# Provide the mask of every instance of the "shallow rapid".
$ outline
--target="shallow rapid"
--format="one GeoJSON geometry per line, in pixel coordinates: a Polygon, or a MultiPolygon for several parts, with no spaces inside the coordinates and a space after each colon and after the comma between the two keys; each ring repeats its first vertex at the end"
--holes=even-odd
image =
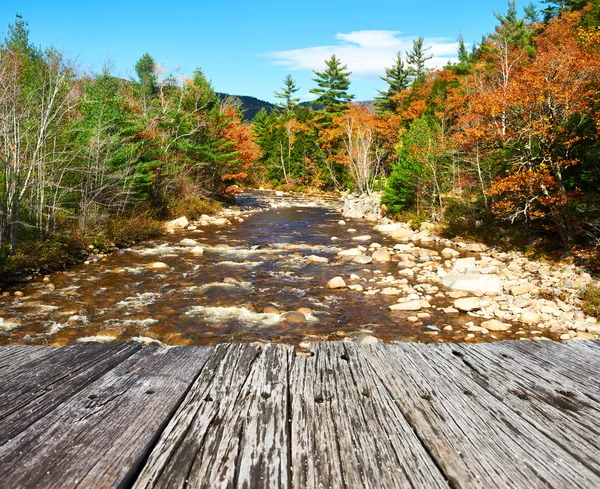
{"type": "MultiPolygon", "coordinates": [[[[378,293],[387,285],[398,281],[398,263],[392,262],[363,265],[335,258],[339,251],[357,246],[356,236],[371,235],[365,247],[372,244],[393,247],[397,242],[374,231],[372,222],[349,219],[343,227],[333,202],[284,197],[276,198],[271,193],[242,196],[238,203],[240,211],[230,217],[231,225],[204,225],[192,230],[181,230],[107,256],[99,261],[35,279],[10,290],[11,296],[0,298],[0,344],[18,344],[63,345],[78,341],[115,341],[132,340],[163,345],[211,345],[221,342],[273,341],[297,344],[307,341],[358,338],[366,334],[385,341],[463,341],[466,334],[465,324],[474,319],[466,314],[445,315],[441,309],[452,304],[451,298],[435,296],[436,288],[413,280],[412,285],[425,294],[432,288],[428,297],[433,307],[415,321],[412,314],[388,310],[399,296],[378,293]],[[349,277],[354,273],[366,291],[375,290],[372,294],[345,289],[331,290],[325,286],[333,276],[349,277]],[[304,318],[285,313],[303,308],[304,318]],[[165,263],[169,268],[147,268],[154,262],[165,263]],[[328,260],[311,261],[310,256],[319,256],[328,260]],[[16,289],[23,291],[23,297],[13,296],[16,289]],[[194,247],[202,247],[201,254],[193,253],[194,247]]],[[[478,338],[479,342],[507,338],[512,334],[504,333],[478,338]]]]}

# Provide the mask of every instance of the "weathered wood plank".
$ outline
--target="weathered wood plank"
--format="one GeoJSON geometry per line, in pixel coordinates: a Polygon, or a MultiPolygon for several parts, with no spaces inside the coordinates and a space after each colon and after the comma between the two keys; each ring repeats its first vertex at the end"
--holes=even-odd
{"type": "Polygon", "coordinates": [[[151,455],[134,487],[141,488],[216,487],[288,487],[287,435],[286,431],[288,366],[291,352],[287,347],[268,344],[263,351],[255,345],[219,345],[207,363],[206,367],[166,429],[151,455]]]}
{"type": "Polygon", "coordinates": [[[156,441],[157,435],[172,415],[203,366],[212,348],[197,347],[165,349],[144,348],[104,375],[0,448],[0,479],[5,487],[18,488],[67,488],[84,487],[103,488],[120,487],[131,484],[156,441]]]}
{"type": "Polygon", "coordinates": [[[387,387],[421,439],[455,487],[563,487],[600,487],[600,478],[559,446],[474,381],[465,365],[447,350],[437,345],[399,344],[395,345],[377,345],[368,348],[370,354],[364,355],[387,387]]]}
{"type": "Polygon", "coordinates": [[[600,369],[600,358],[593,351],[581,350],[573,342],[561,343],[546,341],[507,341],[494,343],[496,349],[502,350],[502,354],[509,358],[515,358],[527,364],[552,373],[558,377],[579,385],[582,390],[587,391],[588,395],[600,402],[600,378],[597,373],[600,369]]]}
{"type": "Polygon", "coordinates": [[[576,384],[545,369],[538,368],[525,358],[508,358],[502,345],[486,344],[488,345],[454,345],[445,347],[445,355],[454,354],[459,356],[472,376],[473,380],[548,437],[595,473],[600,475],[600,427],[596,424],[600,414],[600,403],[586,397],[576,384]]]}
{"type": "Polygon", "coordinates": [[[447,483],[389,394],[355,347],[338,343],[319,343],[312,346],[311,357],[297,357],[293,370],[290,395],[292,404],[291,449],[294,487],[448,487],[447,483]]]}
{"type": "Polygon", "coordinates": [[[42,346],[8,346],[0,348],[0,382],[7,378],[11,373],[25,365],[32,362],[41,360],[43,358],[51,355],[58,350],[58,348],[42,346]]]}
{"type": "Polygon", "coordinates": [[[72,345],[61,349],[51,355],[23,365],[4,380],[0,394],[0,446],[61,404],[92,382],[133,354],[141,348],[140,344],[130,343],[116,343],[110,344],[88,343],[72,345]]]}

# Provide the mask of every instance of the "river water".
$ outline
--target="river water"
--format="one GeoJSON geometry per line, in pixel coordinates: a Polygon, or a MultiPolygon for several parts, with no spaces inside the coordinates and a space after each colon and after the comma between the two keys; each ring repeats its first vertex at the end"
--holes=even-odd
{"type": "MultiPolygon", "coordinates": [[[[346,289],[331,290],[325,286],[332,277],[358,275],[364,288],[382,289],[398,278],[398,266],[395,262],[363,265],[335,260],[338,251],[358,246],[355,236],[369,234],[373,243],[393,247],[395,242],[373,231],[373,223],[360,220],[347,220],[345,227],[337,224],[341,217],[331,202],[286,197],[278,199],[277,207],[255,211],[273,198],[273,194],[257,193],[239,197],[242,222],[232,218],[232,226],[207,225],[195,230],[183,230],[110,255],[97,263],[85,264],[19,285],[24,297],[14,297],[15,288],[8,290],[12,296],[0,298],[0,344],[64,345],[77,341],[95,340],[112,341],[134,340],[165,345],[211,345],[221,342],[275,341],[299,345],[302,341],[339,340],[369,334],[385,341],[463,341],[466,334],[465,324],[475,319],[465,314],[445,315],[441,310],[453,301],[444,297],[427,296],[434,308],[427,311],[431,315],[409,323],[410,313],[389,311],[399,296],[369,295],[346,289]],[[284,313],[301,307],[310,309],[306,322],[296,323],[286,320],[284,313]],[[202,256],[192,255],[190,247],[179,244],[183,238],[193,239],[205,249],[202,256]],[[427,330],[429,325],[452,325],[454,330],[435,333],[427,330]],[[148,270],[147,264],[158,261],[166,263],[170,269],[148,270]],[[306,259],[310,254],[328,258],[330,263],[312,263],[306,259]],[[263,313],[265,307],[273,307],[280,312],[263,313]]],[[[510,338],[506,332],[480,338],[476,341],[510,338]]]]}

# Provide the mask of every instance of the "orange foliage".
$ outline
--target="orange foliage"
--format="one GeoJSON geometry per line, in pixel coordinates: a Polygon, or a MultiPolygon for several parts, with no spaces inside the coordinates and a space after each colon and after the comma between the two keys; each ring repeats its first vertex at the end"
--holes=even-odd
{"type": "Polygon", "coordinates": [[[328,149],[338,149],[332,155],[331,159],[348,167],[359,192],[372,192],[374,181],[383,169],[383,165],[385,158],[392,154],[398,135],[399,119],[397,115],[390,115],[383,117],[379,117],[366,107],[361,107],[355,104],[351,104],[342,114],[333,117],[331,126],[322,132],[322,141],[328,149]]]}
{"type": "Polygon", "coordinates": [[[233,148],[237,152],[238,163],[235,168],[229,168],[231,173],[222,177],[223,180],[229,179],[234,180],[244,180],[248,179],[248,174],[256,170],[256,162],[261,158],[262,154],[259,145],[253,141],[253,135],[251,126],[243,123],[237,110],[231,107],[226,107],[223,113],[223,118],[229,120],[226,126],[222,129],[221,134],[229,141],[234,143],[233,148]],[[227,176],[236,176],[241,178],[224,178],[227,176]],[[245,175],[243,179],[241,177],[245,175]]]}

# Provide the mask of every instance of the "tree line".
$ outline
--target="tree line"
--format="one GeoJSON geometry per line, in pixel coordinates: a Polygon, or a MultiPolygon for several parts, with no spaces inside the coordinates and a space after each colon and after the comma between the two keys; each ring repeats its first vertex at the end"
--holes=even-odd
{"type": "Polygon", "coordinates": [[[109,239],[116,240],[115,222],[123,221],[119,231],[125,233],[129,226],[126,221],[142,214],[156,220],[182,213],[197,213],[210,208],[209,201],[223,194],[234,178],[241,178],[260,155],[260,148],[253,141],[250,127],[243,124],[239,104],[232,98],[221,101],[203,72],[198,68],[191,77],[185,77],[159,66],[149,54],[142,56],[135,66],[137,79],[124,80],[114,76],[108,67],[96,74],[80,73],[72,62],[54,48],[41,49],[30,42],[27,22],[19,14],[0,44],[0,255],[4,262],[26,245],[51,239],[66,244],[75,237],[82,243],[110,234],[109,239]]]}
{"type": "Polygon", "coordinates": [[[310,89],[322,109],[313,111],[298,106],[297,86],[289,74],[277,96],[281,101],[279,110],[258,113],[252,128],[262,151],[261,161],[266,177],[271,183],[328,188],[345,188],[368,193],[381,188],[387,212],[445,221],[449,232],[494,234],[499,240],[518,235],[530,243],[539,238],[569,248],[578,242],[600,246],[600,143],[600,2],[596,0],[547,1],[540,13],[530,4],[520,16],[514,0],[509,1],[506,13],[495,13],[497,26],[469,51],[460,35],[458,39],[458,61],[436,70],[426,68],[430,54],[421,37],[415,40],[411,51],[397,55],[381,79],[387,84],[375,99],[375,110],[351,103],[349,70],[335,55],[328,60],[324,72],[315,72],[316,88],[310,89]]]}
{"type": "Polygon", "coordinates": [[[155,220],[186,214],[191,218],[210,209],[210,202],[235,192],[238,186],[280,186],[291,189],[349,190],[361,193],[383,192],[382,201],[388,213],[443,221],[449,233],[493,234],[499,239],[523,235],[529,242],[541,238],[569,248],[578,242],[600,246],[600,143],[600,0],[549,0],[541,13],[529,5],[520,16],[514,0],[509,1],[506,13],[496,13],[496,29],[469,50],[459,36],[458,61],[436,70],[428,69],[429,50],[420,36],[407,53],[397,53],[382,78],[386,85],[375,97],[374,108],[353,102],[348,67],[335,55],[326,61],[324,71],[315,71],[312,107],[300,103],[297,84],[289,74],[275,95],[280,102],[277,110],[259,112],[251,124],[244,123],[239,101],[231,97],[222,101],[200,68],[189,78],[160,65],[147,53],[135,64],[136,79],[122,80],[106,68],[96,74],[80,73],[72,62],[54,48],[41,49],[30,42],[27,22],[18,15],[0,44],[0,267],[32,243],[53,241],[55,247],[112,241],[132,230],[141,215],[155,220]]]}

